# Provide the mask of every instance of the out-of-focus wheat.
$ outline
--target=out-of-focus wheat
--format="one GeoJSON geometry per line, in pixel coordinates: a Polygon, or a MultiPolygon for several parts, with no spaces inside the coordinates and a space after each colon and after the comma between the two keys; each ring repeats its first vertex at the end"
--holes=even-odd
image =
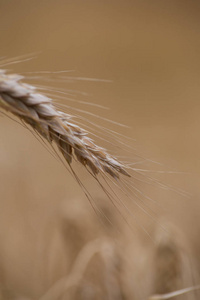
{"type": "Polygon", "coordinates": [[[109,174],[115,179],[119,178],[120,173],[127,176],[130,176],[126,170],[126,166],[121,163],[113,157],[104,149],[96,145],[91,138],[88,137],[88,133],[71,121],[72,116],[57,110],[53,104],[53,100],[43,94],[37,92],[35,87],[22,82],[23,76],[19,75],[7,74],[4,70],[0,70],[0,107],[13,114],[26,124],[30,125],[41,137],[46,139],[50,143],[55,142],[55,143],[69,165],[71,164],[73,158],[76,158],[80,163],[89,168],[93,175],[95,176],[100,172],[109,174]]]}
{"type": "Polygon", "coordinates": [[[188,300],[197,299],[197,291],[195,291],[199,289],[198,285],[197,287],[198,281],[196,281],[197,275],[196,268],[190,249],[190,245],[187,241],[183,235],[176,227],[171,224],[166,224],[167,231],[165,232],[161,231],[159,227],[157,230],[156,243],[154,251],[153,260],[154,261],[152,274],[154,272],[152,285],[153,293],[158,294],[149,299],[168,299],[172,298],[176,296],[177,299],[188,300]],[[181,295],[180,298],[177,296],[181,295]]]}

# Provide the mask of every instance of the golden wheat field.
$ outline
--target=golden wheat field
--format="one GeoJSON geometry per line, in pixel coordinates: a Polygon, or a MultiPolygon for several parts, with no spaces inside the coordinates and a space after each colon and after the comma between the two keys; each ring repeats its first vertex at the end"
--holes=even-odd
{"type": "MultiPolygon", "coordinates": [[[[61,110],[74,118],[69,121],[86,130],[98,146],[108,149],[109,159],[113,162],[112,155],[126,166],[131,178],[121,174],[119,180],[110,175],[113,168],[105,167],[106,171],[97,175],[99,183],[91,173],[86,170],[84,158],[79,164],[77,155],[71,165],[78,179],[70,174],[68,164],[54,147],[45,142],[38,133],[34,134],[16,117],[2,109],[0,101],[0,300],[154,300],[162,299],[195,300],[200,299],[200,188],[200,100],[200,1],[178,0],[170,1],[100,0],[28,0],[0,0],[0,34],[1,38],[0,70],[6,70],[6,74],[18,74],[24,76],[21,81],[34,86],[42,93],[53,99],[57,110],[61,110]]],[[[0,100],[5,96],[1,93],[2,73],[0,73],[0,100]]],[[[75,137],[84,135],[79,130],[75,137]]],[[[96,147],[92,153],[99,153],[96,147]]]]}

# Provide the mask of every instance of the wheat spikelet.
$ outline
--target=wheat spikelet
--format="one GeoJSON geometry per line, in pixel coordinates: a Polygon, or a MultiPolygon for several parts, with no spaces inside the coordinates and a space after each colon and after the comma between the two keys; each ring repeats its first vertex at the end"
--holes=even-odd
{"type": "Polygon", "coordinates": [[[7,74],[5,70],[0,70],[0,107],[13,114],[19,118],[19,119],[32,127],[40,136],[44,138],[50,143],[55,142],[55,143],[69,165],[72,163],[72,159],[76,157],[81,164],[90,169],[95,177],[100,172],[109,174],[115,179],[119,178],[120,173],[127,176],[130,176],[125,169],[126,167],[109,154],[108,154],[106,150],[96,145],[91,138],[89,138],[86,131],[71,122],[71,116],[62,112],[57,110],[53,104],[53,100],[45,95],[38,93],[35,87],[22,82],[23,76],[19,75],[7,74]]]}

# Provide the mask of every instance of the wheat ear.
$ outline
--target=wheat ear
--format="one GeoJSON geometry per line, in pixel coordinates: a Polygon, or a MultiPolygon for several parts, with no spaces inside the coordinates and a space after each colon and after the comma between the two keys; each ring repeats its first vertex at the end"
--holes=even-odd
{"type": "Polygon", "coordinates": [[[125,166],[113,157],[104,149],[96,145],[91,138],[89,138],[86,131],[71,122],[71,116],[62,112],[57,110],[53,104],[53,100],[43,94],[37,92],[37,89],[33,86],[22,82],[23,76],[12,74],[6,74],[6,70],[0,70],[0,107],[13,114],[21,120],[29,125],[38,133],[50,143],[55,142],[55,143],[69,165],[72,163],[72,159],[76,157],[81,164],[90,169],[95,177],[99,172],[108,173],[115,179],[119,178],[120,173],[127,176],[130,176],[125,169],[125,166]]]}

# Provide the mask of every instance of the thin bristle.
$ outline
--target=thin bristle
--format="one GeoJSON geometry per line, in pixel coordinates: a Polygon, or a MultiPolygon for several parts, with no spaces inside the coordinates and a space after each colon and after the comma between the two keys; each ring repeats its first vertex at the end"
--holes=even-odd
{"type": "Polygon", "coordinates": [[[81,164],[90,169],[95,176],[100,172],[107,173],[114,178],[118,179],[120,174],[130,176],[126,170],[126,166],[113,157],[104,149],[96,145],[85,130],[71,122],[71,116],[62,112],[57,110],[53,103],[52,99],[42,94],[38,93],[36,87],[26,84],[22,82],[23,76],[19,75],[6,74],[6,71],[0,69],[0,107],[13,114],[29,125],[44,138],[50,143],[55,142],[68,164],[71,164],[73,159],[74,155],[81,164]]]}

